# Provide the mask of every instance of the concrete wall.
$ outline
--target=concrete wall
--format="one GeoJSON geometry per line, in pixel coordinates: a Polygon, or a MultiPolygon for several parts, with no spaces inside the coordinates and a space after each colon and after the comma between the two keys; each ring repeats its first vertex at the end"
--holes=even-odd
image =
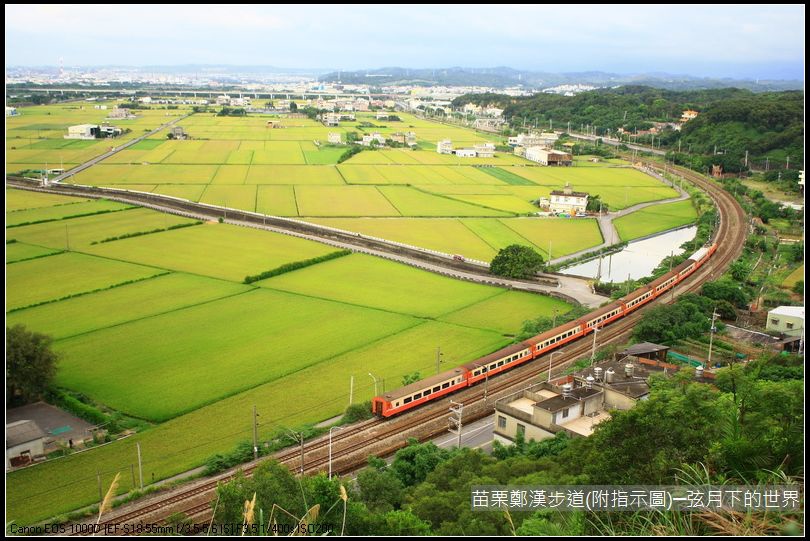
{"type": "Polygon", "coordinates": [[[7,471],[11,469],[11,459],[19,456],[26,451],[29,451],[31,458],[44,454],[43,441],[44,440],[40,439],[7,448],[6,453],[6,469],[7,471]]]}
{"type": "Polygon", "coordinates": [[[623,394],[609,388],[605,386],[604,390],[605,394],[605,401],[604,405],[605,409],[628,410],[635,406],[635,400],[623,394]]]}

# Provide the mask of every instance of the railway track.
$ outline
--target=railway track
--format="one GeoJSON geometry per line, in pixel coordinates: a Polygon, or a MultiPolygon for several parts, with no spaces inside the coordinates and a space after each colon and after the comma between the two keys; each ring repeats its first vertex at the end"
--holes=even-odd
{"type": "MultiPolygon", "coordinates": [[[[410,436],[424,441],[447,430],[448,399],[443,399],[392,419],[384,421],[374,419],[353,425],[334,435],[332,439],[332,463],[335,474],[345,474],[365,466],[368,455],[386,456],[405,446],[410,436]]],[[[709,261],[669,293],[648,304],[659,305],[670,302],[679,295],[697,291],[704,282],[717,278],[741,253],[748,231],[748,220],[743,210],[729,193],[716,183],[686,169],[676,168],[677,172],[710,195],[719,211],[720,221],[714,233],[718,249],[709,261]]],[[[166,518],[175,513],[182,513],[197,523],[211,519],[216,486],[233,478],[236,472],[231,471],[171,492],[154,496],[105,517],[100,525],[129,524],[166,524],[166,518]]],[[[465,424],[486,416],[492,412],[495,400],[524,388],[528,382],[551,368],[552,372],[590,353],[590,340],[578,340],[556,351],[552,363],[545,362],[546,356],[494,377],[488,382],[452,394],[454,400],[464,403],[465,424]]],[[[323,436],[304,444],[303,472],[308,474],[328,470],[328,437],[323,436]]],[[[599,345],[603,346],[627,339],[645,309],[641,309],[604,328],[600,334],[599,345]]],[[[273,458],[297,471],[302,470],[300,448],[294,447],[276,453],[273,458]]],[[[242,471],[249,477],[262,460],[241,466],[242,471]]]]}

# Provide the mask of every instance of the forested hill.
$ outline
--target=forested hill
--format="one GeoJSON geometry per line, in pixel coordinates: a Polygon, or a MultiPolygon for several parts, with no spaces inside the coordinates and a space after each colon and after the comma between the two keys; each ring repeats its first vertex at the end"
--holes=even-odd
{"type": "Polygon", "coordinates": [[[631,133],[651,128],[654,122],[677,122],[685,109],[694,109],[700,113],[697,118],[684,124],[682,131],[665,130],[655,138],[664,148],[677,149],[679,141],[682,149],[690,149],[692,153],[701,154],[724,152],[729,164],[744,159],[745,150],[757,162],[768,156],[770,160],[783,162],[788,155],[797,168],[803,159],[803,135],[804,96],[802,91],[755,93],[734,88],[692,91],[672,91],[640,86],[626,86],[613,89],[602,89],[569,96],[545,94],[519,98],[496,94],[470,94],[456,98],[452,104],[457,107],[467,103],[496,105],[505,109],[504,114],[515,128],[533,124],[548,126],[550,119],[555,129],[566,129],[570,121],[572,130],[587,125],[595,128],[598,135],[604,135],[609,130],[614,135],[620,127],[631,133]]]}

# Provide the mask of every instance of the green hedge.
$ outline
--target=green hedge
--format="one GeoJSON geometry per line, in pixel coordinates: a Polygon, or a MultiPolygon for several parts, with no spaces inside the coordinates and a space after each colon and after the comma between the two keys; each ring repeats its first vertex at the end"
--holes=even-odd
{"type": "Polygon", "coordinates": [[[286,264],[271,270],[263,272],[257,275],[250,275],[245,277],[243,283],[248,284],[282,274],[334,259],[348,255],[352,253],[350,250],[341,250],[322,256],[286,264]]]}

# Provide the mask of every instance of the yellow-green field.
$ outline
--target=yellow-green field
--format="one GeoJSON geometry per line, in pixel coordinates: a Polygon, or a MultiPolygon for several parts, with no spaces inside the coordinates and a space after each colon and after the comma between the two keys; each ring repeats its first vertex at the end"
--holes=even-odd
{"type": "Polygon", "coordinates": [[[550,247],[553,258],[601,244],[603,240],[596,221],[592,219],[532,218],[501,218],[497,219],[475,218],[454,219],[442,218],[431,219],[427,218],[310,218],[310,222],[377,237],[450,254],[458,254],[471,259],[490,261],[500,249],[515,243],[532,247],[546,258],[550,247]]]}
{"type": "Polygon", "coordinates": [[[692,223],[697,219],[697,213],[690,199],[677,202],[651,206],[636,211],[613,221],[622,241],[627,241],[664,231],[692,223]]]}
{"type": "MultiPolygon", "coordinates": [[[[444,217],[519,216],[536,212],[531,202],[570,182],[574,188],[597,195],[615,211],[639,202],[675,197],[674,190],[616,160],[591,161],[578,156],[576,168],[544,168],[507,152],[497,152],[494,158],[465,158],[435,153],[435,143],[449,138],[457,149],[486,141],[505,142],[497,136],[480,134],[463,127],[444,125],[399,112],[400,121],[377,121],[373,113],[357,113],[356,121],[344,121],[337,127],[326,127],[316,121],[259,115],[236,118],[198,112],[180,123],[191,140],[167,140],[165,132],[158,133],[74,177],[69,182],[149,191],[247,210],[306,217],[440,216],[444,217]],[[392,148],[360,152],[341,164],[337,162],[347,147],[325,143],[330,132],[361,135],[376,132],[386,135],[413,130],[419,144],[417,149],[392,148]],[[355,184],[379,186],[379,191],[353,189],[355,184]],[[263,190],[276,184],[290,187],[294,190],[263,190]],[[333,186],[341,190],[324,190],[320,199],[317,191],[323,186],[333,186]],[[388,194],[382,187],[388,185],[402,186],[388,194]],[[268,201],[268,194],[279,194],[279,201],[268,201]],[[444,197],[425,196],[427,191],[444,197]],[[258,185],[255,191],[243,185],[258,185]]],[[[25,108],[19,118],[15,116],[9,131],[7,164],[11,171],[33,163],[80,163],[107,149],[109,141],[66,141],[61,137],[69,124],[98,121],[107,114],[88,105],[25,108]]],[[[167,120],[165,114],[186,114],[188,109],[165,111],[149,109],[136,111],[138,119],[129,122],[125,139],[167,120]]]]}
{"type": "MultiPolygon", "coordinates": [[[[435,347],[441,347],[447,368],[482,356],[510,342],[508,335],[517,333],[523,320],[568,309],[561,301],[463,282],[362,255],[347,255],[248,285],[241,284],[244,276],[333,252],[331,247],[283,235],[214,223],[102,242],[104,238],[160,229],[191,221],[142,209],[133,209],[12,228],[16,241],[7,245],[7,317],[9,324],[19,323],[53,336],[61,357],[56,383],[123,412],[150,420],[157,424],[125,440],[9,474],[8,512],[13,521],[31,522],[93,502],[97,494],[96,471],[101,470],[105,484],[114,472],[129,469],[136,442],[142,446],[146,479],[161,479],[201,464],[211,453],[227,451],[249,434],[250,422],[244,422],[254,403],[262,414],[261,438],[279,427],[313,422],[339,414],[348,404],[349,378],[355,377],[354,401],[368,400],[374,392],[366,373],[373,371],[389,389],[400,385],[402,375],[420,370],[425,376],[434,369],[435,347]]],[[[21,207],[45,211],[75,204],[38,194],[19,194],[13,190],[8,193],[21,207]]],[[[448,220],[478,238],[458,220],[448,220]]],[[[128,477],[118,490],[132,489],[128,477]]]]}

